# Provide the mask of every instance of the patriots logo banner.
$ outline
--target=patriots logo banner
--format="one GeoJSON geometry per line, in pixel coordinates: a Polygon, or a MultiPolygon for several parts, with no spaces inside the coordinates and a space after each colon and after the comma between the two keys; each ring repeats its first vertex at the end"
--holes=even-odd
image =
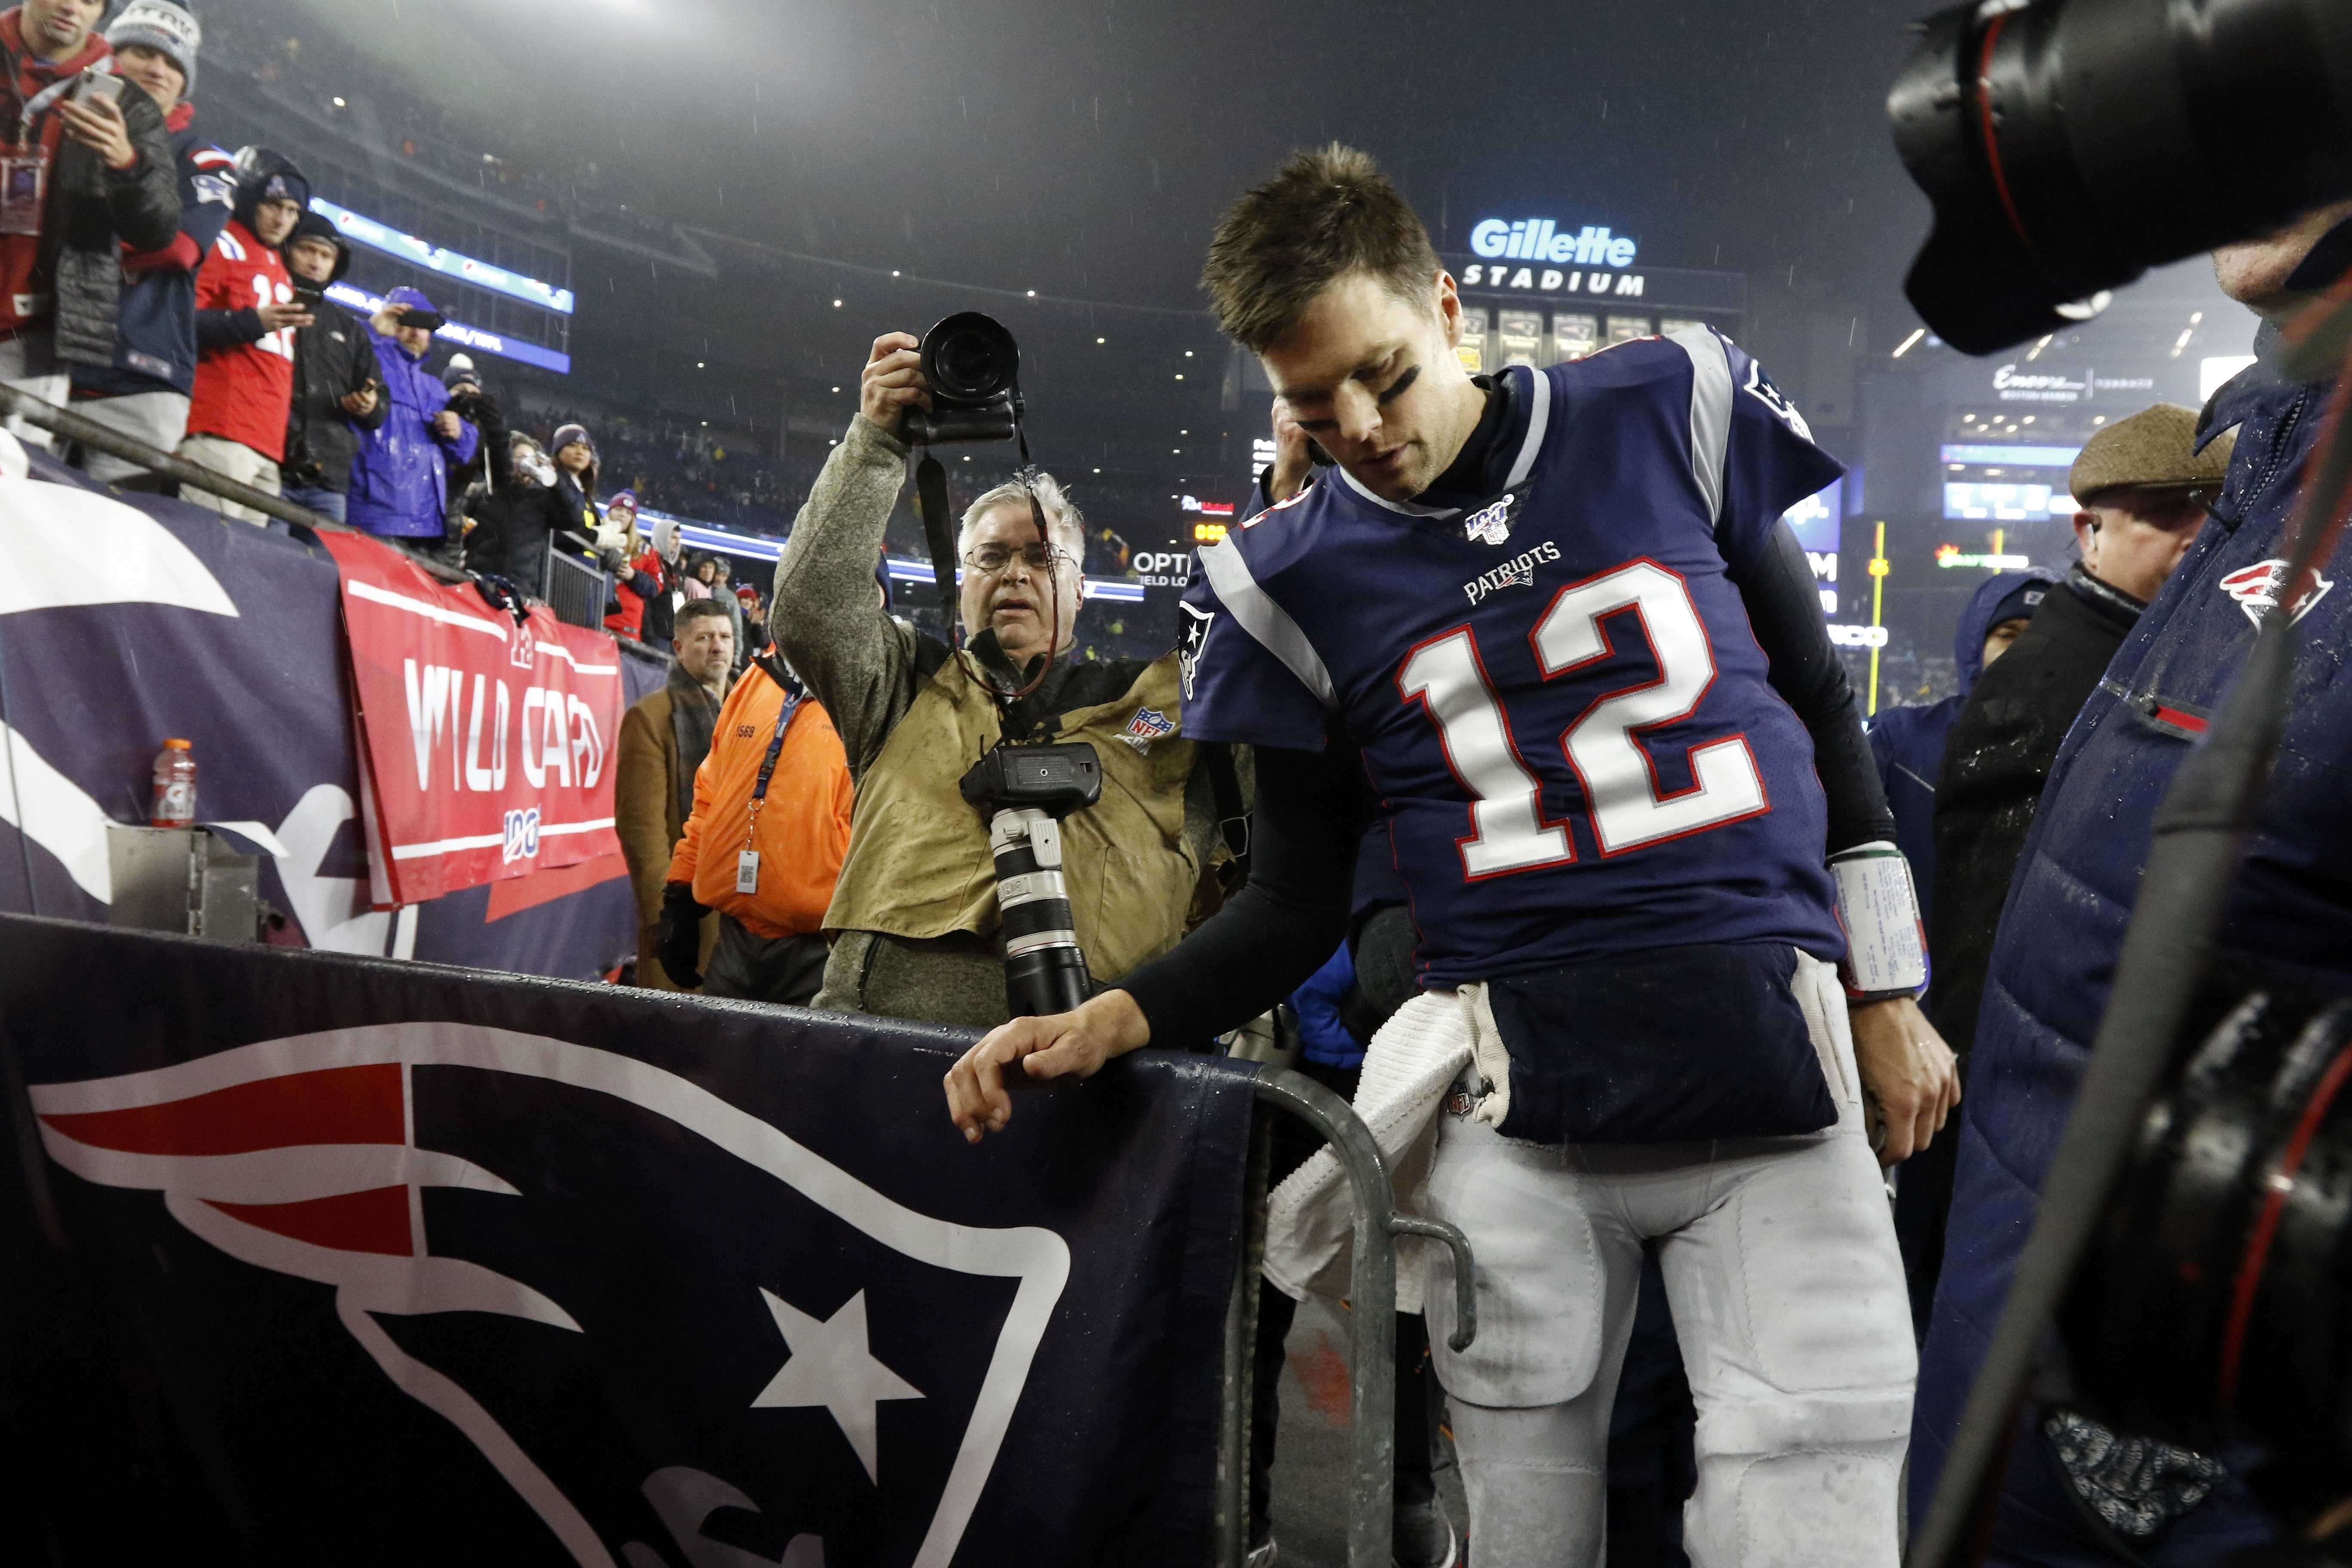
{"type": "MultiPolygon", "coordinates": [[[[612,1565],[615,1568],[1197,1562],[1205,1556],[1213,1492],[1223,1300],[1240,1255],[1240,1180],[1254,1080],[1214,1058],[1148,1056],[1072,1091],[1027,1095],[1009,1133],[971,1148],[946,1120],[938,1081],[966,1037],[866,1020],[0,917],[0,1013],[24,1082],[12,1162],[13,1208],[47,1206],[83,1273],[79,1301],[31,1271],[0,1286],[7,1317],[73,1336],[92,1314],[137,1323],[58,1383],[59,1405],[123,1405],[112,1449],[51,1447],[25,1458],[58,1493],[102,1492],[139,1468],[203,1479],[198,1500],[125,1497],[69,1524],[90,1562],[170,1547],[175,1560],[612,1565]]],[[[11,1384],[58,1375],[37,1333],[10,1338],[11,1384]]]]}

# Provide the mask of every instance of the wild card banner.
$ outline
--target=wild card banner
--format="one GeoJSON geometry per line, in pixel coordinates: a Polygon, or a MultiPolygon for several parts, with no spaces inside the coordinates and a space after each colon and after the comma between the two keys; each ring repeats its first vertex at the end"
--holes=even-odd
{"type": "Polygon", "coordinates": [[[521,621],[489,605],[471,587],[443,584],[390,547],[358,535],[324,533],[320,536],[340,568],[362,767],[379,906],[413,904],[454,890],[615,854],[611,756],[625,704],[620,658],[608,636],[562,625],[541,604],[521,621]]]}
{"type": "MultiPolygon", "coordinates": [[[[11,564],[0,577],[0,910],[106,922],[113,898],[108,841],[110,825],[146,821],[152,761],[166,737],[191,739],[198,769],[198,818],[235,833],[259,858],[262,897],[286,921],[281,938],[317,949],[585,978],[608,971],[636,949],[637,918],[622,857],[614,853],[391,909],[376,907],[357,760],[336,562],[315,544],[236,521],[173,498],[110,491],[35,451],[30,479],[0,478],[0,547],[11,564]]],[[[632,698],[660,687],[666,667],[625,649],[620,659],[632,698]]]]}
{"type": "Polygon", "coordinates": [[[945,1117],[939,1082],[963,1037],[842,1016],[0,916],[0,1048],[14,1059],[0,1184],[13,1262],[0,1276],[1,1492],[16,1491],[0,1531],[64,1542],[67,1561],[710,1568],[1195,1563],[1207,1557],[1223,1300],[1240,1253],[1240,1180],[1253,1079],[1220,1059],[1144,1052],[1082,1085],[1024,1095],[1008,1132],[970,1147],[945,1117]]]}

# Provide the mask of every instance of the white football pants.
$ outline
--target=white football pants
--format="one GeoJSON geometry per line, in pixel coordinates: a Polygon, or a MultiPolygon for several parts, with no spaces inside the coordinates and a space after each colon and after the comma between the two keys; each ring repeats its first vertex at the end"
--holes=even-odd
{"type": "Polygon", "coordinates": [[[1904,1279],[1882,1177],[1866,1139],[1844,1002],[1830,966],[1801,957],[1794,981],[1841,1115],[1835,1128],[1808,1136],[1670,1145],[1542,1145],[1516,1142],[1464,1117],[1443,1115],[1428,1192],[1429,1211],[1468,1235],[1477,1275],[1478,1334],[1466,1353],[1447,1349],[1454,1316],[1450,1264],[1436,1264],[1426,1298],[1435,1368],[1448,1396],[1470,1512],[1471,1568],[1595,1568],[1603,1562],[1608,1435],[1612,1403],[1632,1327],[1643,1241],[1654,1237],[1696,1412],[1696,1491],[1685,1508],[1685,1549],[1698,1568],[1891,1568],[1898,1560],[1897,1500],[1916,1368],[1904,1279]]]}

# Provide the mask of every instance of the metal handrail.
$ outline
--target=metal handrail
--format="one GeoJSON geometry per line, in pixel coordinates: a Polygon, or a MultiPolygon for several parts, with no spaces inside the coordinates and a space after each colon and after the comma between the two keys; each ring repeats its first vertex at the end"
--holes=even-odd
{"type": "MultiPolygon", "coordinates": [[[[1256,1085],[1257,1100],[1301,1118],[1328,1142],[1348,1178],[1354,1202],[1349,1317],[1353,1352],[1350,1364],[1351,1490],[1348,1568],[1388,1568],[1391,1563],[1394,1446],[1395,1236],[1415,1234],[1446,1245],[1454,1263],[1457,1324],[1447,1343],[1457,1352],[1467,1348],[1476,1334],[1474,1266],[1466,1237],[1445,1222],[1396,1215],[1389,1170],[1370,1131],[1339,1095],[1301,1073],[1279,1068],[1263,1073],[1256,1085]]],[[[1241,1568],[1246,1550],[1249,1409],[1254,1379],[1256,1303],[1266,1224],[1265,1191],[1270,1124],[1254,1128],[1245,1196],[1244,1251],[1227,1305],[1216,1542],[1218,1568],[1241,1568]]]]}
{"type": "MultiPolygon", "coordinates": [[[[8,416],[176,481],[183,487],[202,489],[281,521],[321,532],[344,532],[373,536],[151,446],[17,387],[0,383],[0,416],[8,416]]],[[[441,581],[457,584],[470,581],[467,574],[412,552],[405,552],[423,571],[441,581]]]]}

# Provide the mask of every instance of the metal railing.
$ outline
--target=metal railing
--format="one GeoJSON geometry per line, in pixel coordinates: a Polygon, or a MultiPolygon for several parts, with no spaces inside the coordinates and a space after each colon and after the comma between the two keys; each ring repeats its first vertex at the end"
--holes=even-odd
{"type": "MultiPolygon", "coordinates": [[[[1447,1343],[1457,1352],[1469,1347],[1476,1331],[1475,1280],[1468,1240],[1458,1229],[1443,1222],[1396,1215],[1389,1170],[1370,1131],[1339,1095],[1301,1073],[1279,1068],[1263,1072],[1255,1089],[1259,1104],[1305,1120],[1331,1147],[1349,1182],[1354,1209],[1350,1292],[1350,1500],[1347,1568],[1388,1568],[1391,1563],[1394,1446],[1396,1236],[1415,1234],[1446,1245],[1454,1259],[1457,1325],[1447,1343]]],[[[1258,1297],[1265,1233],[1272,1123],[1262,1111],[1253,1126],[1245,1179],[1244,1249],[1226,1306],[1215,1531],[1216,1568],[1242,1568],[1247,1550],[1248,1491],[1258,1297]]]]}
{"type": "MultiPolygon", "coordinates": [[[[0,383],[0,416],[14,417],[70,441],[132,464],[188,489],[202,489],[273,519],[320,532],[363,533],[347,525],[148,445],[17,387],[0,383]]],[[[470,580],[466,573],[411,551],[405,552],[420,569],[444,583],[461,584],[470,580]]]]}
{"type": "Polygon", "coordinates": [[[557,547],[557,540],[565,536],[551,536],[539,592],[559,621],[593,630],[603,628],[610,577],[595,564],[557,547]]]}

